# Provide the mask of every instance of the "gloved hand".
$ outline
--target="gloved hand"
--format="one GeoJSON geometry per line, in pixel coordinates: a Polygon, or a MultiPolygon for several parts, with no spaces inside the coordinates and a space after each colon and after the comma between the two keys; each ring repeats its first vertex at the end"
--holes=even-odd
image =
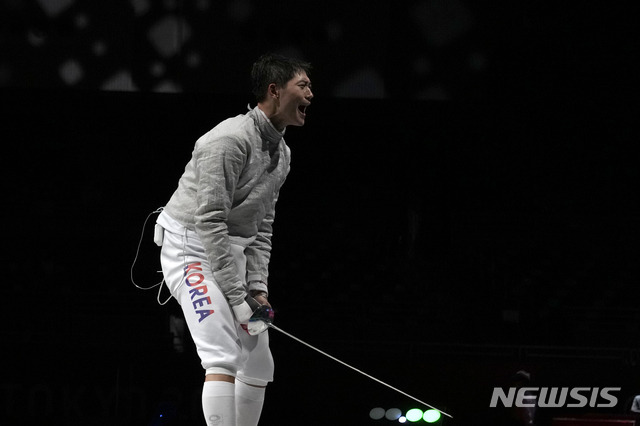
{"type": "Polygon", "coordinates": [[[261,305],[260,308],[255,311],[254,312],[247,325],[247,331],[250,335],[254,336],[259,334],[267,330],[274,319],[274,312],[269,305],[261,305]]]}
{"type": "Polygon", "coordinates": [[[248,324],[249,320],[253,314],[261,305],[254,298],[249,295],[248,294],[245,298],[244,302],[239,305],[233,306],[232,307],[233,312],[238,322],[242,324],[248,324]]]}

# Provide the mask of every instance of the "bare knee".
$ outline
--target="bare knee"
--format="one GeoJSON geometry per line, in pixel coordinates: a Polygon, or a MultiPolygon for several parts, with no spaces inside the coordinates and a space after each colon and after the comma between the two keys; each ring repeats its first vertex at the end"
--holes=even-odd
{"type": "Polygon", "coordinates": [[[205,381],[221,381],[231,383],[235,383],[235,377],[230,375],[222,374],[207,374],[205,377],[205,381]]]}

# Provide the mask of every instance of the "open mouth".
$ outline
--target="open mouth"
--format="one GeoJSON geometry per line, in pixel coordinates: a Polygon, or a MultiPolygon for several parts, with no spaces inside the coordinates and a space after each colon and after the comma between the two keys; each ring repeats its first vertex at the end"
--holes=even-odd
{"type": "Polygon", "coordinates": [[[299,105],[298,108],[299,112],[304,116],[306,116],[306,113],[307,105],[299,105]]]}

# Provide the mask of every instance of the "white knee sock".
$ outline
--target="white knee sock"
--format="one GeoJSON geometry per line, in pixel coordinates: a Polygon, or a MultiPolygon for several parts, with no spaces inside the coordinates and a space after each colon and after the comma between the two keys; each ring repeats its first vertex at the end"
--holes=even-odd
{"type": "Polygon", "coordinates": [[[236,379],[236,394],[235,392],[237,426],[256,426],[260,417],[264,401],[266,388],[264,387],[257,387],[248,385],[236,379]]]}
{"type": "Polygon", "coordinates": [[[235,409],[235,384],[222,381],[205,381],[202,394],[202,406],[207,426],[236,426],[235,409]]]}

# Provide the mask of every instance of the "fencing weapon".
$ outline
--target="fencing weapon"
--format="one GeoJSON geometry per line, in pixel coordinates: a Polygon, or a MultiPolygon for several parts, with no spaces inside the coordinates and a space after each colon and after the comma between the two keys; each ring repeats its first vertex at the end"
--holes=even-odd
{"type": "Polygon", "coordinates": [[[266,305],[261,305],[253,314],[247,326],[248,334],[257,335],[269,328],[273,329],[327,357],[347,367],[352,370],[357,372],[399,393],[450,418],[453,418],[453,416],[425,402],[420,400],[413,396],[384,382],[375,377],[368,374],[350,365],[319,349],[283,330],[273,324],[274,312],[271,308],[266,305]]]}

